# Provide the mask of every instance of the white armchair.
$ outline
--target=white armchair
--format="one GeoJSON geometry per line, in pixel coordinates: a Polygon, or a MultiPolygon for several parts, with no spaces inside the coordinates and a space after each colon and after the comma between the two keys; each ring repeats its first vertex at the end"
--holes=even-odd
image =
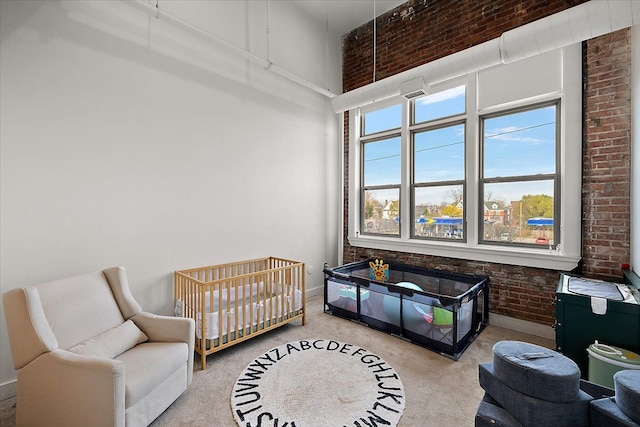
{"type": "Polygon", "coordinates": [[[130,292],[124,268],[115,267],[106,270],[9,291],[2,296],[14,365],[17,372],[17,425],[22,426],[62,426],[66,427],[109,426],[147,426],[180,396],[193,380],[194,323],[193,319],[154,315],[143,311],[130,292]]]}

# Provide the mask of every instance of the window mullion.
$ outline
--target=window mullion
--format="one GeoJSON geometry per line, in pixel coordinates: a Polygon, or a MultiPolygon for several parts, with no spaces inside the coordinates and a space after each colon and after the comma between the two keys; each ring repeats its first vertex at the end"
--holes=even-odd
{"type": "Polygon", "coordinates": [[[401,184],[400,195],[401,229],[401,240],[409,240],[413,228],[412,213],[413,198],[411,194],[412,170],[412,166],[413,162],[411,154],[411,138],[409,130],[411,110],[410,109],[410,103],[405,99],[402,104],[401,146],[401,184]]]}
{"type": "Polygon", "coordinates": [[[480,216],[482,213],[480,210],[480,172],[479,174],[480,162],[479,125],[477,102],[477,73],[470,73],[467,80],[466,110],[467,114],[465,137],[465,216],[465,225],[467,244],[469,246],[476,246],[478,243],[478,235],[480,216]]]}
{"type": "Polygon", "coordinates": [[[546,174],[524,175],[501,177],[483,178],[482,181],[484,183],[491,183],[514,182],[542,181],[545,180],[555,180],[557,175],[556,173],[548,173],[546,174]]]}
{"type": "Polygon", "coordinates": [[[351,237],[359,236],[361,225],[360,215],[361,191],[361,161],[360,163],[361,149],[359,140],[360,130],[360,114],[357,108],[349,110],[349,142],[349,151],[348,156],[349,166],[348,187],[349,185],[348,216],[348,235],[351,237]]]}

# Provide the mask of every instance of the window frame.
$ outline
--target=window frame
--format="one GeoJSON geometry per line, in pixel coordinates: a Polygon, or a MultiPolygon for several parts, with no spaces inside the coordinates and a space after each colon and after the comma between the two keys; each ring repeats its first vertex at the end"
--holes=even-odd
{"type": "MultiPolygon", "coordinates": [[[[553,228],[554,236],[553,244],[549,247],[555,251],[561,243],[562,237],[560,231],[562,222],[561,213],[561,154],[561,131],[562,103],[560,97],[546,101],[533,103],[478,116],[479,128],[480,162],[478,195],[479,204],[478,219],[482,218],[484,214],[485,197],[485,184],[533,181],[553,180],[554,218],[553,228]],[[484,136],[485,121],[489,119],[543,108],[555,105],[555,172],[551,174],[533,174],[505,177],[484,178],[484,172],[485,151],[484,136]]],[[[512,242],[506,242],[484,239],[484,223],[479,222],[478,233],[478,242],[482,244],[493,245],[529,247],[537,247],[530,243],[512,242]]]]}
{"type": "MultiPolygon", "coordinates": [[[[368,143],[376,142],[398,137],[400,139],[401,151],[403,146],[402,137],[402,126],[395,128],[387,129],[366,135],[364,134],[366,114],[375,111],[398,105],[403,106],[397,102],[386,102],[379,104],[375,104],[374,108],[364,109],[358,116],[359,125],[358,141],[360,150],[359,161],[359,168],[361,172],[359,176],[360,181],[359,185],[360,189],[359,201],[360,205],[360,231],[362,235],[377,236],[382,236],[392,238],[400,238],[402,235],[402,220],[398,225],[398,234],[376,233],[366,231],[365,220],[365,203],[366,199],[365,194],[367,190],[373,190],[398,189],[398,211],[400,218],[402,215],[402,176],[399,184],[387,184],[368,186],[364,186],[365,170],[364,145],[368,143]]],[[[404,117],[403,110],[400,117],[404,117]]],[[[402,160],[402,151],[401,153],[401,162],[402,160]]]]}
{"type": "MultiPolygon", "coordinates": [[[[398,189],[398,215],[402,216],[402,206],[401,183],[395,184],[383,184],[366,186],[364,182],[364,172],[365,168],[364,149],[361,149],[362,154],[360,157],[360,167],[363,172],[359,175],[361,180],[360,185],[361,192],[360,197],[360,212],[363,212],[360,216],[360,229],[362,230],[362,234],[395,237],[399,238],[402,233],[402,221],[398,225],[398,234],[377,233],[365,231],[366,229],[365,223],[366,219],[364,214],[365,210],[366,194],[367,191],[383,190],[389,190],[398,189]]],[[[390,134],[392,135],[380,136],[372,139],[368,139],[364,141],[360,141],[362,147],[368,143],[376,142],[401,136],[398,134],[390,134]]]]}
{"type": "MultiPolygon", "coordinates": [[[[411,165],[410,174],[410,191],[411,199],[410,206],[411,230],[410,239],[426,240],[433,241],[451,241],[447,238],[419,236],[416,235],[416,226],[415,222],[416,214],[415,210],[416,204],[416,188],[440,187],[454,185],[462,185],[463,196],[463,224],[466,225],[466,221],[467,211],[466,206],[467,172],[466,168],[467,158],[466,154],[467,138],[467,128],[466,111],[464,114],[449,116],[430,121],[412,125],[409,129],[410,134],[409,137],[411,142],[409,151],[411,154],[409,161],[411,165]],[[420,182],[416,184],[415,177],[415,136],[420,133],[455,126],[462,125],[464,129],[464,145],[463,150],[465,153],[463,165],[463,178],[459,180],[435,181],[431,183],[420,182]]],[[[463,238],[455,240],[462,243],[466,243],[467,239],[467,227],[463,226],[463,238]]],[[[412,111],[416,101],[411,101],[410,106],[412,111]]],[[[413,118],[413,111],[411,114],[413,118]]]]}
{"type": "MultiPolygon", "coordinates": [[[[478,96],[479,74],[485,70],[472,72],[464,76],[430,86],[431,93],[453,87],[462,80],[467,81],[466,98],[467,113],[465,158],[466,162],[465,216],[466,241],[436,241],[411,238],[410,227],[402,227],[400,237],[362,235],[360,227],[360,191],[359,178],[361,171],[359,146],[360,124],[359,115],[363,112],[374,110],[393,103],[401,102],[403,115],[401,133],[402,176],[400,193],[401,207],[401,224],[413,220],[410,216],[412,209],[407,203],[412,203],[410,184],[411,165],[408,157],[411,146],[409,136],[409,101],[398,95],[378,102],[370,101],[367,105],[349,110],[348,189],[345,195],[348,208],[346,239],[351,246],[369,249],[421,254],[440,257],[568,271],[577,267],[581,259],[582,220],[581,215],[582,191],[582,161],[575,161],[582,158],[582,52],[580,43],[559,50],[561,65],[558,69],[561,80],[561,88],[537,94],[528,94],[525,99],[507,100],[479,107],[478,96]],[[562,251],[551,251],[547,248],[524,247],[483,243],[478,240],[478,212],[480,203],[477,190],[480,185],[480,169],[479,117],[498,112],[560,99],[560,120],[559,159],[560,163],[558,184],[560,189],[559,217],[561,218],[559,239],[562,243],[562,251]]],[[[521,80],[526,79],[526,75],[522,74],[521,80]]],[[[491,88],[484,87],[485,93],[491,88]]]]}

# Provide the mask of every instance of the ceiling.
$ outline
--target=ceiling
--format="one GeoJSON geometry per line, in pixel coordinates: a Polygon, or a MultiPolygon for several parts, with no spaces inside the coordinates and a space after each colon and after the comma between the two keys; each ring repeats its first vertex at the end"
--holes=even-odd
{"type": "Polygon", "coordinates": [[[318,20],[322,22],[328,21],[329,27],[341,36],[362,25],[373,19],[375,7],[375,15],[378,16],[406,2],[408,0],[289,0],[293,3],[296,4],[318,20]]]}

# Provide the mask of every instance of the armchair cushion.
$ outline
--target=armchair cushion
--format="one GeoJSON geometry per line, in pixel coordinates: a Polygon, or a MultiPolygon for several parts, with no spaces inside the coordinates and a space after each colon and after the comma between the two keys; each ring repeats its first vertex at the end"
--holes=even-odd
{"type": "Polygon", "coordinates": [[[114,293],[103,272],[99,271],[41,284],[33,286],[39,298],[39,303],[47,321],[34,326],[39,330],[50,329],[57,340],[58,348],[68,349],[123,323],[125,319],[114,297],[114,293]]]}
{"type": "Polygon", "coordinates": [[[149,340],[148,336],[138,328],[132,320],[128,320],[123,323],[81,343],[69,349],[73,353],[90,356],[112,359],[137,345],[149,340]]]}
{"type": "MultiPolygon", "coordinates": [[[[171,376],[176,371],[182,368],[186,365],[189,355],[189,348],[185,342],[148,342],[137,346],[115,358],[115,360],[124,362],[126,375],[125,397],[126,407],[130,407],[146,396],[153,390],[159,387],[161,383],[171,376]],[[158,357],[159,353],[163,357],[158,357]]],[[[183,377],[186,386],[186,373],[183,377]]]]}

